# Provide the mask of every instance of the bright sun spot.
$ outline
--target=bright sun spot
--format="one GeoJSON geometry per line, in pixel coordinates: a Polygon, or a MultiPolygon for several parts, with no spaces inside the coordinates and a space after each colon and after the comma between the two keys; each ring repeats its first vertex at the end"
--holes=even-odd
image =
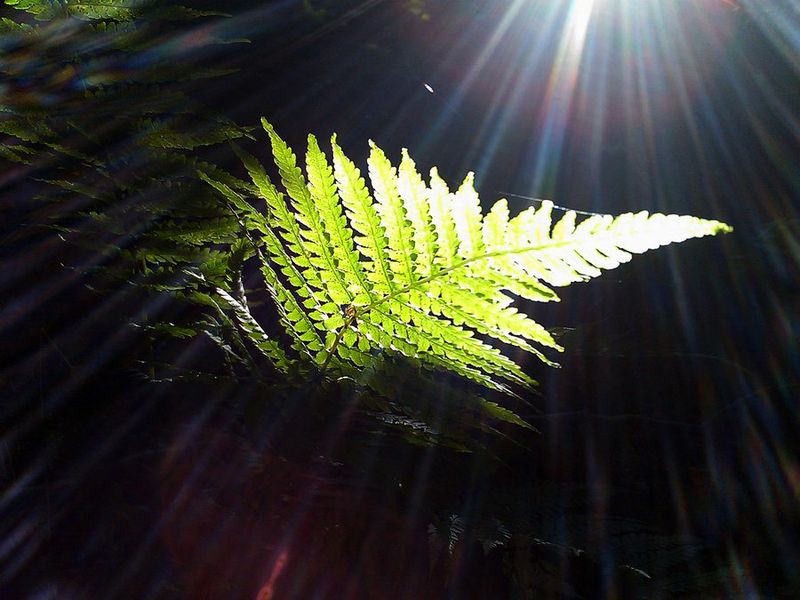
{"type": "Polygon", "coordinates": [[[589,22],[595,2],[595,0],[573,0],[572,3],[569,20],[570,20],[569,27],[577,31],[581,31],[585,32],[589,22]]]}
{"type": "Polygon", "coordinates": [[[572,0],[565,33],[568,39],[566,41],[569,45],[571,51],[576,51],[579,53],[582,49],[588,27],[594,6],[596,0],[572,0]]]}
{"type": "Polygon", "coordinates": [[[538,158],[535,169],[535,181],[541,181],[542,170],[548,162],[547,158],[559,155],[567,125],[571,105],[578,77],[588,29],[596,0],[571,0],[558,44],[558,49],[551,69],[542,113],[543,129],[543,137],[538,149],[538,158]]]}

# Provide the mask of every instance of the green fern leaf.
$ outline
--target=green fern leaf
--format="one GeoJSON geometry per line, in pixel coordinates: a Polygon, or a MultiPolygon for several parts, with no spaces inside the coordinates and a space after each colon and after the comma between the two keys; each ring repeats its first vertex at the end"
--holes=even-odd
{"type": "Polygon", "coordinates": [[[405,148],[402,154],[402,158],[398,171],[398,179],[397,184],[399,193],[403,201],[407,216],[413,227],[413,243],[416,256],[415,265],[417,274],[422,277],[428,276],[433,270],[436,257],[437,237],[431,217],[429,202],[429,191],[416,169],[415,165],[405,148]]]}
{"type": "MultiPolygon", "coordinates": [[[[281,180],[289,196],[296,220],[299,224],[298,233],[295,244],[306,250],[304,259],[309,265],[302,265],[316,272],[319,288],[318,297],[328,299],[339,306],[349,303],[352,297],[348,291],[346,282],[338,268],[322,220],[311,192],[306,185],[302,172],[297,166],[294,153],[265,121],[265,126],[272,142],[273,155],[281,176],[281,180]]],[[[314,160],[310,153],[310,163],[314,160]]]]}
{"type": "MultiPolygon", "coordinates": [[[[315,364],[326,377],[350,376],[376,361],[376,353],[398,354],[431,369],[445,369],[499,392],[514,393],[509,385],[529,387],[537,383],[492,343],[500,342],[523,350],[554,366],[544,350],[563,350],[544,327],[512,306],[515,296],[537,301],[559,300],[553,288],[594,277],[629,260],[631,256],[663,245],[732,230],[721,222],[683,216],[640,213],[617,216],[595,215],[578,222],[576,212],[568,211],[554,223],[552,203],[546,201],[511,218],[505,199],[498,200],[484,216],[471,172],[453,194],[434,169],[426,185],[406,150],[397,169],[373,142],[367,163],[374,199],[359,171],[332,138],[332,161],[323,153],[314,137],[310,136],[303,174],[292,151],[264,119],[286,199],[251,155],[239,153],[268,212],[265,216],[225,184],[204,176],[245,219],[262,258],[265,283],[277,305],[299,362],[315,364]]],[[[491,406],[484,407],[499,419],[520,424],[520,420],[508,410],[491,406]]]]}
{"type": "Polygon", "coordinates": [[[386,234],[388,255],[394,281],[399,287],[414,282],[417,278],[414,272],[413,243],[413,231],[407,217],[407,213],[397,187],[397,173],[381,149],[370,140],[371,151],[368,161],[370,178],[375,192],[377,211],[386,234]]]}
{"type": "MultiPolygon", "coordinates": [[[[354,239],[360,253],[366,259],[365,276],[370,282],[376,293],[385,293],[394,289],[387,251],[388,243],[385,230],[359,170],[343,153],[333,136],[332,141],[335,175],[341,200],[355,234],[354,239]]],[[[357,296],[353,299],[355,305],[363,306],[366,302],[357,296]]]]}
{"type": "Polygon", "coordinates": [[[37,20],[48,20],[60,17],[74,16],[86,19],[115,20],[122,20],[127,21],[136,17],[139,9],[145,2],[137,0],[5,0],[5,4],[32,14],[37,20]]]}
{"type": "Polygon", "coordinates": [[[243,302],[235,298],[223,288],[216,288],[217,296],[235,316],[238,325],[244,331],[255,346],[276,368],[285,373],[289,370],[291,364],[282,348],[275,340],[270,339],[252,315],[243,302]]]}
{"type": "Polygon", "coordinates": [[[19,23],[5,17],[0,18],[0,34],[4,35],[17,34],[31,34],[35,31],[33,27],[24,23],[19,23]]]}

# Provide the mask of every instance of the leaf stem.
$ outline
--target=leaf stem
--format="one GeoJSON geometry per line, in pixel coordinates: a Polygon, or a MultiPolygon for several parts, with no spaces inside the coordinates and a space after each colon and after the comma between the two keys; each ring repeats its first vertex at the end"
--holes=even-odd
{"type": "Polygon", "coordinates": [[[456,263],[409,284],[379,298],[367,305],[356,311],[356,318],[368,312],[377,306],[386,302],[400,295],[418,288],[423,285],[435,280],[443,277],[453,271],[466,266],[471,263],[490,258],[512,254],[517,254],[561,246],[576,241],[574,239],[561,242],[562,241],[526,247],[497,250],[463,259],[456,263]]]}
{"type": "Polygon", "coordinates": [[[327,351],[327,355],[323,363],[320,368],[320,374],[324,373],[328,366],[342,338],[344,333],[356,319],[358,313],[354,310],[340,328],[330,347],[327,351]]]}

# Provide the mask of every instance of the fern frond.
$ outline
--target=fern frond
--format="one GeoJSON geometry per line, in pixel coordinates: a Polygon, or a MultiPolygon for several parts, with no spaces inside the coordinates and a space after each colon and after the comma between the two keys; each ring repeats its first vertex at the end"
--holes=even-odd
{"type": "Polygon", "coordinates": [[[458,249],[458,238],[453,217],[450,210],[450,206],[452,202],[452,196],[447,185],[438,174],[438,170],[434,166],[430,173],[429,207],[437,238],[437,264],[443,267],[450,267],[454,262],[458,249]]]}
{"type": "Polygon", "coordinates": [[[386,235],[389,264],[395,283],[399,287],[412,283],[417,279],[414,269],[413,246],[413,231],[407,217],[407,212],[398,191],[396,171],[380,148],[370,141],[371,150],[368,162],[370,178],[374,188],[377,212],[386,235]]]}
{"type": "Polygon", "coordinates": [[[290,363],[285,353],[276,340],[270,339],[252,315],[243,302],[235,298],[223,288],[216,288],[216,293],[220,299],[235,316],[238,325],[247,335],[254,345],[280,372],[287,373],[290,367],[290,363]]]}
{"type": "Polygon", "coordinates": [[[419,276],[425,277],[431,273],[434,268],[437,249],[437,238],[429,204],[429,191],[416,169],[415,164],[405,148],[402,153],[402,158],[398,171],[397,187],[404,204],[406,214],[413,228],[413,244],[416,255],[415,264],[415,269],[419,276]]]}
{"type": "Polygon", "coordinates": [[[253,139],[247,130],[223,119],[217,119],[201,128],[194,124],[191,130],[181,131],[168,121],[160,121],[153,119],[148,119],[140,122],[141,132],[141,143],[149,147],[160,149],[176,149],[191,150],[203,146],[213,145],[246,137],[253,139]]]}
{"type": "Polygon", "coordinates": [[[31,34],[35,32],[35,30],[31,25],[23,23],[19,23],[5,17],[0,18],[0,34],[4,35],[15,34],[31,34]]]}
{"type": "Polygon", "coordinates": [[[217,16],[231,16],[223,12],[197,9],[180,5],[160,6],[153,0],[5,0],[5,4],[33,15],[38,20],[49,20],[61,17],[76,17],[89,20],[129,21],[141,17],[156,20],[185,20],[217,16]]]}
{"type": "MultiPolygon", "coordinates": [[[[295,249],[301,249],[303,260],[301,266],[316,273],[319,296],[328,299],[335,304],[344,306],[352,300],[352,295],[348,292],[346,282],[338,268],[332,249],[333,245],[329,240],[314,198],[306,184],[293,152],[265,121],[265,127],[272,143],[273,155],[281,176],[281,180],[288,194],[292,207],[295,211],[294,217],[299,226],[295,230],[296,238],[294,239],[295,249]]],[[[313,163],[314,159],[310,154],[309,161],[313,163]]]]}
{"type": "MultiPolygon", "coordinates": [[[[281,323],[292,338],[292,348],[308,359],[312,359],[324,349],[324,344],[307,312],[300,303],[301,299],[314,299],[314,292],[304,282],[303,276],[295,269],[277,237],[269,226],[266,219],[239,195],[224,184],[211,179],[207,174],[200,172],[200,177],[220,192],[234,207],[240,211],[250,228],[257,230],[263,237],[263,241],[267,254],[273,259],[269,261],[260,255],[261,271],[268,289],[281,314],[281,323]],[[272,265],[282,270],[296,291],[293,292],[283,285],[272,265]]],[[[266,190],[269,183],[263,171],[259,173],[255,164],[242,153],[240,153],[254,174],[254,182],[266,190]]]]}
{"type": "Polygon", "coordinates": [[[307,159],[307,170],[309,178],[309,189],[319,211],[326,234],[331,243],[333,256],[338,269],[350,280],[351,284],[346,286],[349,292],[354,296],[369,289],[363,269],[359,266],[359,257],[354,247],[352,232],[348,225],[338,198],[332,169],[314,137],[309,135],[307,159]]]}
{"type": "Polygon", "coordinates": [[[68,0],[5,0],[5,4],[27,12],[39,20],[48,20],[60,17],[75,16],[90,19],[119,20],[130,20],[136,17],[138,8],[146,3],[139,0],[80,0],[76,1],[68,0]]]}
{"type": "Polygon", "coordinates": [[[304,354],[311,356],[317,364],[322,364],[330,357],[320,336],[330,333],[324,324],[336,314],[337,306],[326,293],[326,286],[314,258],[304,242],[300,227],[285,201],[256,160],[240,151],[240,155],[262,198],[266,201],[270,218],[262,222],[257,228],[262,237],[269,260],[262,260],[262,268],[268,289],[283,316],[287,331],[299,334],[296,339],[306,344],[304,354]],[[286,287],[278,278],[277,272],[281,273],[287,281],[286,287]]]}
{"type": "MultiPolygon", "coordinates": [[[[332,142],[335,176],[341,200],[355,234],[354,239],[361,255],[366,259],[365,276],[370,282],[376,293],[385,293],[394,289],[387,251],[388,244],[385,230],[359,169],[346,157],[333,136],[332,142]]],[[[353,303],[361,306],[366,304],[362,301],[353,303]]]]}
{"type": "MultiPolygon", "coordinates": [[[[204,177],[245,216],[263,251],[262,273],[300,360],[311,358],[326,376],[338,377],[352,373],[370,363],[375,352],[395,353],[410,358],[430,369],[446,369],[496,391],[514,393],[509,385],[529,387],[537,383],[492,343],[497,342],[521,349],[554,366],[544,350],[563,350],[544,327],[512,306],[515,297],[538,301],[559,300],[552,288],[594,277],[630,259],[633,254],[686,239],[730,231],[726,224],[694,217],[641,213],[617,216],[598,215],[579,221],[572,210],[554,222],[550,201],[511,217],[505,199],[498,200],[484,216],[471,173],[453,194],[433,169],[427,185],[405,150],[398,169],[372,141],[368,164],[374,199],[359,171],[332,138],[332,161],[310,135],[303,173],[293,152],[268,122],[262,121],[271,141],[272,152],[287,199],[253,157],[240,153],[261,199],[265,200],[268,212],[264,216],[223,183],[204,177]]],[[[508,414],[494,410],[503,420],[512,420],[508,414]]]]}

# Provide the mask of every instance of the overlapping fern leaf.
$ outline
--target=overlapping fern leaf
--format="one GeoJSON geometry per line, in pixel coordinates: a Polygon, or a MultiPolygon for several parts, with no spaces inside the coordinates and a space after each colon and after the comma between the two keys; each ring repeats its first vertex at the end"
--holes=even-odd
{"type": "Polygon", "coordinates": [[[163,19],[168,18],[182,19],[209,16],[215,16],[225,14],[215,11],[205,11],[178,5],[166,6],[157,6],[154,0],[3,0],[6,5],[31,14],[38,20],[49,20],[66,17],[75,17],[87,20],[98,21],[131,21],[145,14],[163,19]],[[158,10],[156,14],[153,9],[158,10]]]}
{"type": "Polygon", "coordinates": [[[278,309],[292,349],[272,347],[274,365],[282,371],[292,364],[304,373],[315,371],[332,378],[347,377],[357,379],[383,355],[402,355],[426,368],[450,371],[488,388],[508,393],[536,384],[520,367],[501,351],[501,344],[524,350],[553,365],[546,354],[563,350],[544,327],[512,306],[516,297],[543,302],[559,300],[554,289],[596,276],[629,260],[635,254],[676,242],[731,230],[725,223],[688,216],[653,214],[595,215],[578,222],[574,211],[554,220],[552,203],[546,201],[511,217],[506,201],[501,199],[484,215],[471,173],[457,189],[451,190],[433,168],[426,183],[405,150],[399,166],[393,166],[382,150],[372,143],[367,169],[372,190],[359,170],[332,138],[332,153],[327,155],[310,135],[304,165],[265,120],[280,183],[273,182],[254,157],[240,153],[266,210],[260,211],[241,194],[208,174],[201,174],[242,218],[269,291],[278,309]]]}
{"type": "Polygon", "coordinates": [[[249,354],[243,342],[257,333],[239,327],[234,317],[241,298],[239,266],[250,246],[241,244],[240,225],[214,191],[194,175],[201,168],[236,189],[251,187],[204,160],[216,145],[251,136],[249,127],[242,127],[196,100],[197,81],[224,75],[230,70],[208,66],[211,49],[236,40],[215,33],[221,21],[202,18],[204,36],[188,47],[166,47],[163,40],[193,32],[199,18],[222,14],[188,6],[194,2],[178,3],[153,0],[1,0],[11,18],[0,19],[0,74],[4,83],[0,101],[0,172],[5,186],[20,186],[21,193],[7,193],[11,217],[0,223],[0,245],[13,243],[19,248],[54,242],[78,257],[69,266],[87,275],[87,285],[96,291],[140,290],[166,301],[144,317],[128,316],[156,342],[169,337],[207,336],[221,348],[228,366],[248,363],[249,354]]]}

